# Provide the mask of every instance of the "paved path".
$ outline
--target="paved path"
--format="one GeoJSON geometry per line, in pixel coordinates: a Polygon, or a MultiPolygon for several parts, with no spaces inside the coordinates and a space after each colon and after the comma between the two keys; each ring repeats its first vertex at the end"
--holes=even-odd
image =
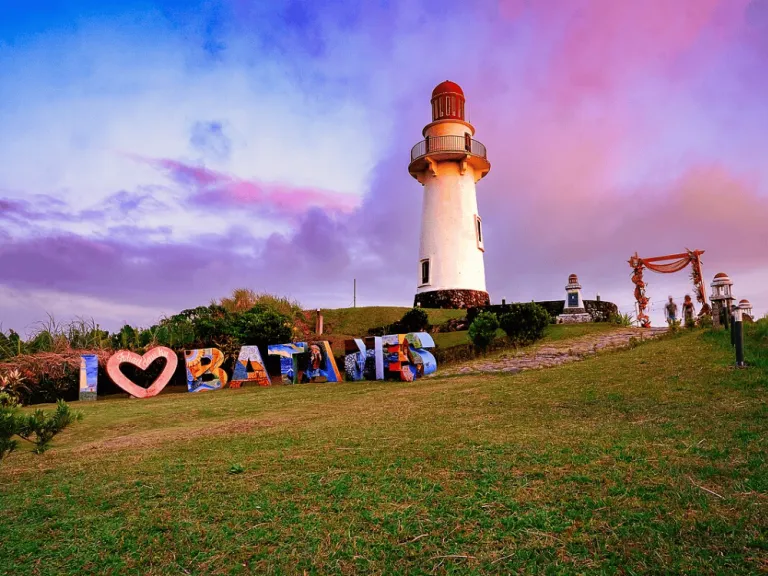
{"type": "Polygon", "coordinates": [[[640,339],[650,339],[666,332],[666,328],[641,329],[637,328],[623,328],[605,333],[590,334],[583,336],[501,353],[487,358],[483,358],[438,370],[437,375],[442,376],[460,374],[489,373],[514,373],[526,370],[550,367],[581,360],[599,351],[624,348],[628,346],[631,338],[640,339]]]}

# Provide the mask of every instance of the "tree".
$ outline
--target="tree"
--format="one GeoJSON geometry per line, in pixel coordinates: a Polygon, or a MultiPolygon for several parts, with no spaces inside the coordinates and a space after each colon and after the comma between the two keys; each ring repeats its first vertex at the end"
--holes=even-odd
{"type": "Polygon", "coordinates": [[[473,321],[469,328],[468,334],[470,339],[475,346],[482,351],[485,351],[496,336],[496,333],[499,327],[499,322],[497,316],[491,312],[484,311],[479,313],[473,321]]]}

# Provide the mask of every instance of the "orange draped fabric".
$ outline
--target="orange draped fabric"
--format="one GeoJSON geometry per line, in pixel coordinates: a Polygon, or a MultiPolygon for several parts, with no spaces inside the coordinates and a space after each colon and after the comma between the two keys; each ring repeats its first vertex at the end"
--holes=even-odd
{"type": "Polygon", "coordinates": [[[681,259],[667,264],[653,264],[643,261],[643,264],[650,270],[659,273],[673,273],[682,270],[692,262],[692,258],[687,256],[687,257],[681,259]]]}

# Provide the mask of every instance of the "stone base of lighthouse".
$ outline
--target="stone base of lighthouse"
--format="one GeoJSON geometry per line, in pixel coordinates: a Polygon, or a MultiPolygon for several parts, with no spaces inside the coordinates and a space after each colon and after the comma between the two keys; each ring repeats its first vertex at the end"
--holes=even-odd
{"type": "Polygon", "coordinates": [[[473,307],[488,306],[490,302],[489,294],[484,291],[464,289],[444,289],[417,293],[414,300],[414,307],[444,309],[465,309],[473,307]]]}

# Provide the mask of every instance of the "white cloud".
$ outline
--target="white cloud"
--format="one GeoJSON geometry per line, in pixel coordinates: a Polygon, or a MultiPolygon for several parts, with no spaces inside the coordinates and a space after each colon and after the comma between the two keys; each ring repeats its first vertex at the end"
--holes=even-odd
{"type": "MultiPolygon", "coordinates": [[[[371,137],[366,104],[346,98],[334,100],[332,105],[300,90],[281,70],[278,62],[265,60],[251,67],[237,60],[200,67],[190,64],[190,50],[167,31],[151,43],[136,43],[133,34],[147,35],[147,31],[84,28],[72,36],[43,38],[39,43],[8,49],[1,61],[0,95],[9,97],[0,108],[0,158],[0,189],[5,197],[23,198],[33,193],[49,194],[67,202],[74,209],[92,208],[118,190],[136,191],[140,186],[170,186],[166,175],[124,156],[124,152],[157,158],[171,158],[194,164],[204,162],[208,168],[263,182],[324,189],[362,196],[383,139],[371,137]],[[229,158],[204,158],[190,143],[191,130],[197,121],[220,121],[233,144],[229,158]]],[[[225,231],[234,217],[209,210],[204,219],[184,207],[187,191],[175,184],[159,195],[172,209],[141,216],[143,226],[171,225],[173,240],[188,240],[200,229],[225,231]]],[[[243,215],[235,218],[253,222],[255,234],[264,235],[281,230],[281,224],[243,215]]],[[[94,232],[88,224],[55,224],[57,228],[89,235],[94,232]]]]}
{"type": "Polygon", "coordinates": [[[30,322],[45,321],[49,314],[58,322],[66,323],[77,317],[92,318],[104,329],[114,331],[126,323],[148,326],[154,323],[164,315],[179,311],[117,303],[104,299],[81,295],[71,294],[53,290],[15,290],[0,284],[0,324],[3,330],[13,329],[25,336],[36,328],[30,322]]]}

